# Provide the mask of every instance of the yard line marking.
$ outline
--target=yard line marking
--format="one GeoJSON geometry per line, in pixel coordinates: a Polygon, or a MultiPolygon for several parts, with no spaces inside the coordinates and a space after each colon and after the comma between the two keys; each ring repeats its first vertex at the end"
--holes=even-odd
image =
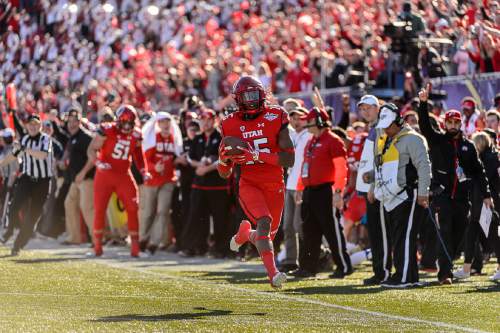
{"type": "Polygon", "coordinates": [[[187,277],[171,275],[167,273],[161,273],[131,266],[122,265],[111,262],[108,260],[96,260],[95,262],[115,268],[133,271],[166,279],[172,280],[180,280],[192,283],[203,284],[209,287],[232,290],[257,295],[302,303],[306,303],[316,305],[343,310],[349,312],[354,312],[362,314],[402,321],[418,323],[467,332],[476,333],[489,333],[486,331],[438,321],[433,321],[411,317],[407,317],[399,315],[395,315],[352,307],[335,304],[312,299],[305,298],[298,296],[293,296],[277,293],[272,293],[239,287],[230,284],[218,283],[200,279],[187,277]]]}

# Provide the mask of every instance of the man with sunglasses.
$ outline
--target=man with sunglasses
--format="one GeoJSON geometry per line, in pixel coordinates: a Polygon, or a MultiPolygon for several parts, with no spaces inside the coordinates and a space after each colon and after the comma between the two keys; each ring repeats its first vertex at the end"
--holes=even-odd
{"type": "Polygon", "coordinates": [[[150,175],[147,169],[141,145],[142,137],[140,130],[136,128],[137,114],[134,107],[130,105],[121,105],[116,112],[116,123],[103,123],[87,149],[88,161],[76,177],[76,183],[81,183],[85,178],[87,174],[95,165],[96,169],[94,181],[94,221],[93,225],[94,247],[95,256],[99,257],[103,255],[102,241],[105,222],[105,215],[109,200],[113,192],[117,193],[118,198],[123,202],[128,218],[128,229],[131,240],[131,257],[138,257],[140,250],[138,239],[138,203],[137,186],[130,170],[132,158],[145,179],[149,179],[150,175]]]}

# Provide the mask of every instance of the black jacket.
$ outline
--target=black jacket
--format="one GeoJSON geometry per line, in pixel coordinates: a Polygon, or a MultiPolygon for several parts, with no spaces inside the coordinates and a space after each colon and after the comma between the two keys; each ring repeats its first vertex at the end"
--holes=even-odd
{"type": "Polygon", "coordinates": [[[492,147],[490,147],[483,151],[480,155],[481,160],[484,165],[485,170],[488,181],[492,199],[494,203],[497,212],[500,208],[500,198],[499,194],[500,188],[500,165],[499,154],[497,150],[492,147]]]}
{"type": "MultiPolygon", "coordinates": [[[[212,163],[218,160],[218,150],[222,137],[218,130],[214,130],[208,139],[204,133],[199,134],[194,138],[193,143],[189,152],[189,156],[192,160],[199,161],[206,157],[212,163]]],[[[219,176],[218,171],[214,170],[202,176],[195,175],[193,181],[193,188],[205,189],[207,190],[214,189],[221,189],[227,186],[227,181],[219,176]]]]}
{"type": "Polygon", "coordinates": [[[478,191],[486,198],[491,197],[485,173],[484,168],[473,143],[462,136],[457,139],[446,133],[443,133],[437,129],[432,128],[428,111],[428,103],[421,103],[418,109],[419,121],[419,126],[422,133],[427,140],[431,151],[430,158],[431,156],[433,178],[431,188],[433,192],[440,188],[442,189],[442,194],[458,200],[470,200],[470,196],[472,188],[472,183],[477,184],[478,191]],[[457,176],[457,165],[462,168],[467,180],[460,182],[457,176]]]}

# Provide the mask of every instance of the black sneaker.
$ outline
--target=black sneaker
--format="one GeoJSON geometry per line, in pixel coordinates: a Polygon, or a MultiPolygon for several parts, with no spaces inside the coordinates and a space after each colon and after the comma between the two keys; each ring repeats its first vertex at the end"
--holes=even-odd
{"type": "Polygon", "coordinates": [[[411,283],[403,283],[403,282],[391,279],[389,279],[381,283],[381,286],[386,288],[403,289],[408,288],[413,286],[413,284],[411,283]]]}
{"type": "Polygon", "coordinates": [[[452,283],[452,279],[449,277],[446,277],[442,278],[438,280],[440,285],[451,285],[452,283]]]}
{"type": "Polygon", "coordinates": [[[353,272],[353,270],[351,269],[346,272],[345,272],[341,270],[335,270],[331,275],[330,273],[329,278],[336,279],[342,279],[346,276],[351,275],[353,272]]]}
{"type": "Polygon", "coordinates": [[[368,286],[380,285],[383,281],[374,275],[373,277],[367,278],[363,280],[363,285],[368,286]]]}
{"type": "MultiPolygon", "coordinates": [[[[149,251],[151,255],[154,255],[158,248],[158,246],[157,245],[149,244],[151,245],[147,246],[147,250],[149,251]]],[[[143,250],[142,252],[144,252],[143,250]]]]}
{"type": "Polygon", "coordinates": [[[0,237],[0,241],[2,244],[6,244],[12,235],[12,232],[7,231],[0,237]]]}
{"type": "Polygon", "coordinates": [[[315,277],[316,275],[316,274],[300,268],[297,269],[289,273],[292,276],[296,278],[308,278],[315,277]]]}
{"type": "Polygon", "coordinates": [[[145,252],[148,248],[147,246],[148,244],[148,240],[142,240],[140,241],[139,242],[139,247],[141,252],[145,252]]]}
{"type": "Polygon", "coordinates": [[[178,252],[178,255],[182,257],[189,258],[194,257],[196,255],[194,251],[190,250],[182,250],[178,252]]]}
{"type": "Polygon", "coordinates": [[[287,273],[287,272],[291,272],[297,270],[298,268],[299,267],[295,264],[282,264],[278,266],[279,271],[287,273]]]}

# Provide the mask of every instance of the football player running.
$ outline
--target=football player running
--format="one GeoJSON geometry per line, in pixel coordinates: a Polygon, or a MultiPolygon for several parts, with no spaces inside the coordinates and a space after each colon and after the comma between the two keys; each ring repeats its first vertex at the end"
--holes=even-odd
{"type": "Polygon", "coordinates": [[[249,221],[244,220],[240,225],[237,234],[231,238],[230,249],[237,252],[239,247],[248,241],[255,245],[266,269],[272,287],[281,288],[286,279],[286,274],[279,272],[276,266],[274,257],[273,240],[278,230],[284,205],[284,187],[283,168],[293,167],[294,161],[294,147],[289,135],[288,125],[289,121],[288,115],[284,109],[276,105],[270,105],[266,100],[266,93],[263,85],[257,78],[249,76],[243,76],[235,84],[233,88],[233,96],[239,109],[223,120],[221,128],[223,137],[236,137],[247,143],[247,147],[237,147],[242,153],[229,156],[228,152],[235,147],[224,146],[224,139],[220,144],[218,170],[221,177],[226,178],[230,176],[235,165],[239,165],[241,169],[241,174],[239,182],[239,202],[246,215],[256,227],[254,231],[249,221]]]}
{"type": "Polygon", "coordinates": [[[95,210],[93,230],[94,230],[94,250],[96,258],[103,255],[102,242],[106,211],[110,197],[114,191],[124,205],[128,218],[128,231],[131,238],[131,257],[139,257],[138,228],[138,203],[137,186],[130,169],[133,156],[137,167],[145,179],[150,178],[144,160],[144,156],[141,146],[142,135],[140,130],[136,128],[137,114],[134,107],[129,105],[121,105],[116,112],[117,121],[113,123],[106,123],[102,124],[89,146],[87,152],[89,157],[87,163],[75,179],[80,183],[95,164],[96,170],[94,181],[94,204],[95,210]]]}

